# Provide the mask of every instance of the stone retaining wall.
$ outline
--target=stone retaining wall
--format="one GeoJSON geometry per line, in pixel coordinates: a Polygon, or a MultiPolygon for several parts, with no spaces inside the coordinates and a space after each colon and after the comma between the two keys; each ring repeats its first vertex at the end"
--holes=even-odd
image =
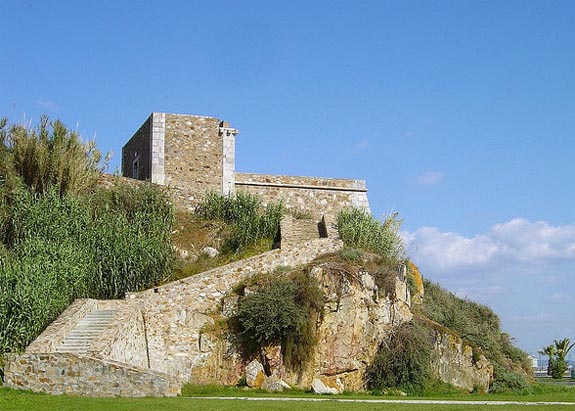
{"type": "Polygon", "coordinates": [[[323,238],[327,238],[327,230],[323,229],[323,233],[320,233],[320,224],[313,219],[298,219],[288,214],[283,217],[280,224],[281,240],[281,245],[283,249],[285,247],[296,246],[301,243],[312,239],[323,238]]]}
{"type": "Polygon", "coordinates": [[[176,378],[167,374],[98,358],[84,357],[66,353],[28,353],[19,355],[10,354],[7,359],[4,386],[58,395],[62,394],[81,395],[100,397],[124,396],[129,397],[158,396],[177,396],[180,392],[180,384],[176,378]]]}
{"type": "Polygon", "coordinates": [[[340,240],[317,239],[306,242],[297,247],[286,250],[274,250],[267,253],[218,268],[163,286],[128,296],[129,300],[135,302],[141,309],[144,315],[147,331],[150,368],[163,372],[175,373],[185,382],[189,380],[194,367],[199,365],[212,355],[211,343],[203,337],[202,329],[214,323],[214,319],[209,315],[216,312],[228,292],[242,280],[260,272],[270,272],[281,266],[297,266],[310,262],[321,254],[338,251],[343,246],[340,240]]]}

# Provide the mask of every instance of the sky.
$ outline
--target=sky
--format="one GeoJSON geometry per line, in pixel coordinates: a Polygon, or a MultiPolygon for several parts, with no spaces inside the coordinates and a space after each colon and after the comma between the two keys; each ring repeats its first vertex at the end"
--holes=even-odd
{"type": "Polygon", "coordinates": [[[114,152],[109,171],[119,166],[121,147],[153,111],[207,115],[230,121],[240,132],[235,143],[237,171],[366,179],[372,211],[378,217],[397,211],[404,220],[402,228],[409,255],[426,277],[461,296],[490,305],[501,318],[503,327],[525,351],[535,353],[554,339],[575,338],[575,207],[573,158],[575,149],[575,3],[570,0],[512,1],[429,0],[379,1],[279,1],[49,1],[3,0],[0,4],[0,114],[12,123],[37,122],[41,114],[62,120],[86,139],[95,138],[102,152],[114,152]]]}

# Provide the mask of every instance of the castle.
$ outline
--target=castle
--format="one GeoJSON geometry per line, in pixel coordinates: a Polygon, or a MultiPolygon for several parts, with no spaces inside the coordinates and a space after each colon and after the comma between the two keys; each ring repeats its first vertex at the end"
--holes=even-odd
{"type": "MultiPolygon", "coordinates": [[[[298,210],[313,215],[314,219],[297,219],[287,214],[281,222],[281,247],[192,276],[143,291],[131,293],[122,300],[77,299],[22,352],[6,355],[4,386],[48,393],[99,396],[172,396],[180,394],[183,383],[236,385],[243,378],[249,386],[274,390],[290,386],[312,389],[320,394],[364,389],[365,368],[373,359],[381,342],[395,325],[412,320],[411,298],[406,276],[395,277],[393,298],[380,296],[374,277],[363,269],[352,275],[318,261],[319,256],[334,254],[343,248],[343,243],[325,222],[333,221],[338,211],[348,206],[369,208],[364,181],[339,179],[239,173],[235,171],[235,137],[239,131],[217,118],[163,113],[153,113],[122,149],[122,172],[124,176],[171,187],[172,198],[178,207],[192,207],[208,189],[227,195],[241,191],[257,194],[264,202],[282,200],[288,210],[298,210]],[[218,324],[233,314],[238,305],[237,285],[254,276],[312,264],[310,271],[320,282],[324,305],[310,364],[301,373],[290,370],[282,363],[281,346],[267,347],[265,353],[248,363],[233,346],[218,324]],[[267,371],[259,361],[267,363],[267,371]]],[[[494,369],[484,357],[474,362],[472,350],[450,333],[439,333],[436,342],[435,371],[441,380],[469,390],[477,388],[487,390],[494,369]]]]}
{"type": "Polygon", "coordinates": [[[185,207],[195,204],[207,190],[227,195],[242,191],[248,192],[258,195],[264,203],[282,200],[288,210],[297,210],[307,212],[319,219],[325,216],[331,219],[343,208],[353,206],[369,210],[369,205],[365,181],[361,180],[241,173],[235,171],[235,141],[238,130],[230,126],[228,122],[213,117],[153,112],[122,149],[122,172],[123,176],[172,187],[177,190],[178,206],[185,207]]]}

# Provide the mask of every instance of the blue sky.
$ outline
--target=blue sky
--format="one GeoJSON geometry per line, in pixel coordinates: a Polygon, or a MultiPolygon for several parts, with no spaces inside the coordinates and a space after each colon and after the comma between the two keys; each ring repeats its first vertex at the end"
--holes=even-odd
{"type": "Polygon", "coordinates": [[[532,352],[558,338],[575,338],[575,324],[572,319],[575,296],[575,202],[573,193],[575,136],[575,1],[183,1],[147,2],[105,1],[4,1],[0,3],[2,51],[0,69],[0,114],[13,122],[36,121],[42,113],[62,120],[88,138],[95,137],[102,151],[113,151],[112,171],[118,164],[122,145],[152,111],[209,115],[228,120],[241,131],[237,139],[237,171],[367,179],[371,205],[375,215],[400,211],[411,258],[419,264],[425,276],[466,297],[487,303],[501,316],[504,329],[517,338],[520,347],[532,352]]]}

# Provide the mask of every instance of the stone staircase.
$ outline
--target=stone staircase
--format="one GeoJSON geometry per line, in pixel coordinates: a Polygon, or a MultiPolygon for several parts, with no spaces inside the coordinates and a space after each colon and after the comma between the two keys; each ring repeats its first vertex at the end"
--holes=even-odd
{"type": "Polygon", "coordinates": [[[67,353],[71,353],[80,355],[87,354],[90,348],[95,341],[106,329],[112,325],[115,316],[118,310],[112,309],[97,309],[86,314],[66,336],[56,350],[56,352],[67,353]]]}

